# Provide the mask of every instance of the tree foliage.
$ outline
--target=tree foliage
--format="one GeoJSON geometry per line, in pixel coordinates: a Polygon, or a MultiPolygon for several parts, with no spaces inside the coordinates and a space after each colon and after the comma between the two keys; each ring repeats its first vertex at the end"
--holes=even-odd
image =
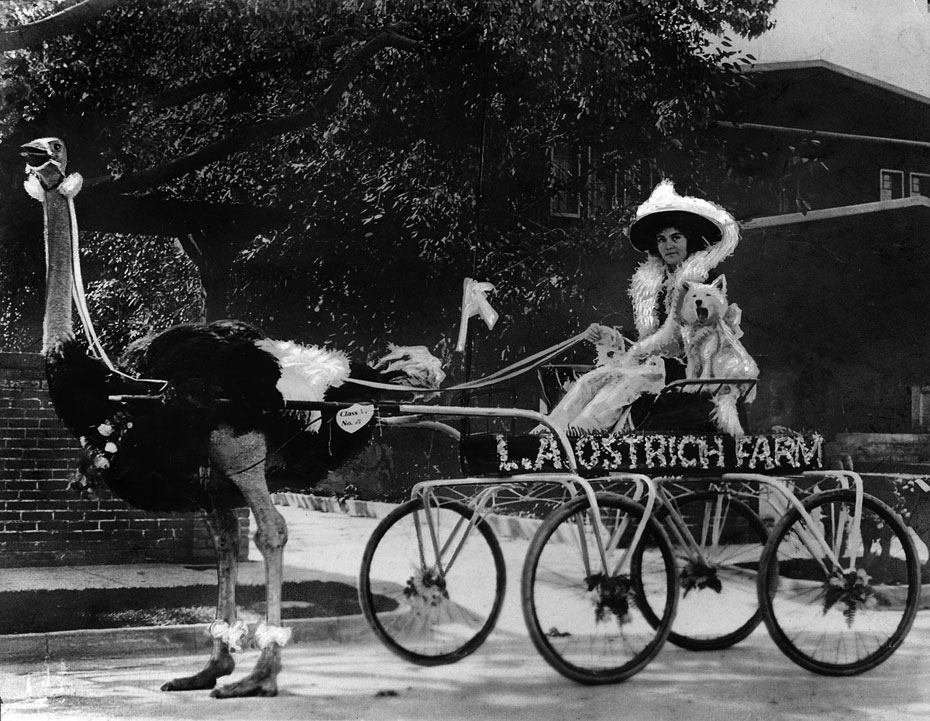
{"type": "MultiPolygon", "coordinates": [[[[367,351],[388,339],[446,347],[455,337],[462,276],[494,281],[504,334],[518,345],[542,340],[526,319],[546,316],[545,332],[557,337],[587,320],[576,280],[585,257],[621,252],[616,239],[643,187],[579,223],[552,222],[549,202],[560,190],[589,189],[592,178],[620,178],[644,161],[665,158],[687,182],[705,127],[725,113],[741,82],[738,68],[746,60],[710,37],[763,32],[774,0],[437,0],[88,0],[84,3],[22,3],[6,9],[6,36],[57,11],[106,3],[105,11],[62,33],[3,55],[0,147],[9,150],[35,135],[61,135],[71,148],[72,166],[87,178],[78,209],[108,208],[128,197],[273,209],[275,221],[235,231],[222,224],[197,229],[209,257],[233,259],[229,313],[258,322],[272,333],[367,351]],[[592,150],[581,175],[552,179],[548,153],[556,144],[592,150]]],[[[201,299],[179,271],[173,293],[159,293],[170,239],[135,244],[99,237],[90,248],[97,258],[119,250],[123,263],[98,266],[102,273],[92,284],[92,298],[112,342],[195,312],[201,299]]],[[[34,266],[42,257],[21,214],[31,212],[16,181],[19,168],[12,159],[0,172],[3,257],[34,266]]],[[[9,321],[35,300],[39,273],[6,274],[0,288],[9,321]]]]}

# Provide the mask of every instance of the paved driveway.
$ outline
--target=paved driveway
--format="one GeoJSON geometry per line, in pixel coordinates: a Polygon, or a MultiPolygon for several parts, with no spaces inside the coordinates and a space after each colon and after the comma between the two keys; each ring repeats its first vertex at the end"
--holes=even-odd
{"type": "MultiPolygon", "coordinates": [[[[866,675],[849,678],[824,678],[807,673],[784,658],[761,630],[730,651],[696,654],[667,646],[647,669],[624,684],[588,688],[567,681],[550,669],[533,650],[525,634],[497,633],[472,656],[452,666],[421,668],[399,660],[374,642],[289,646],[280,680],[283,694],[273,699],[241,699],[218,701],[201,692],[166,694],[157,689],[163,680],[199,666],[203,657],[106,658],[63,664],[0,667],[0,686],[4,700],[2,720],[79,719],[83,721],[169,719],[199,720],[346,719],[384,720],[393,719],[505,719],[516,721],[595,719],[650,721],[816,719],[820,721],[904,720],[925,721],[930,715],[930,614],[923,612],[904,646],[886,663],[866,675]]],[[[239,660],[243,672],[251,665],[252,653],[239,660]]]]}

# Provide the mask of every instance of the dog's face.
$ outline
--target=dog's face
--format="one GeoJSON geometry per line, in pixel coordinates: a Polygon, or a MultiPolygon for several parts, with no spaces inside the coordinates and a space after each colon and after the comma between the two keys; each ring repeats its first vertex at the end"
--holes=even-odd
{"type": "Polygon", "coordinates": [[[728,307],[726,296],[726,285],[725,276],[721,275],[711,284],[696,283],[687,281],[682,285],[684,293],[681,302],[679,312],[680,321],[685,325],[696,326],[714,325],[722,319],[728,307]]]}

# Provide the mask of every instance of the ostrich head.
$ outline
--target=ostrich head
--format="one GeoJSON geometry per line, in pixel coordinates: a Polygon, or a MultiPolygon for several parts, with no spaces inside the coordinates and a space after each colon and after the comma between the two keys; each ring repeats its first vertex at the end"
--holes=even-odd
{"type": "Polygon", "coordinates": [[[38,179],[46,191],[57,186],[65,176],[67,163],[67,150],[62,140],[54,137],[47,137],[34,140],[21,146],[21,155],[26,161],[26,171],[38,179]]]}

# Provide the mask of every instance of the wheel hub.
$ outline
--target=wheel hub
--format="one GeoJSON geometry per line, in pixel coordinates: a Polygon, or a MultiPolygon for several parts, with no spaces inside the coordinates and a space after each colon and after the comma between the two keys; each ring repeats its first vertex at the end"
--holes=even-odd
{"type": "Polygon", "coordinates": [[[702,561],[689,560],[682,569],[680,575],[680,585],[683,590],[683,596],[687,596],[689,592],[695,589],[699,590],[710,589],[719,594],[722,590],[722,585],[717,573],[716,567],[710,566],[702,561]]]}
{"type": "Polygon", "coordinates": [[[860,608],[873,608],[878,602],[873,588],[870,583],[871,578],[864,568],[845,572],[834,571],[824,583],[824,597],[823,610],[824,616],[832,607],[837,607],[842,613],[846,620],[847,626],[851,627],[855,619],[855,615],[860,608]]]}
{"type": "Polygon", "coordinates": [[[421,568],[408,579],[403,593],[408,602],[414,607],[426,608],[439,606],[442,602],[449,599],[445,578],[433,568],[421,568]]]}
{"type": "Polygon", "coordinates": [[[635,594],[630,579],[625,576],[608,577],[603,572],[586,577],[588,591],[592,594],[595,608],[595,617],[597,622],[603,622],[612,616],[617,619],[618,624],[622,625],[628,623],[631,619],[630,612],[631,604],[635,602],[635,594]]]}

